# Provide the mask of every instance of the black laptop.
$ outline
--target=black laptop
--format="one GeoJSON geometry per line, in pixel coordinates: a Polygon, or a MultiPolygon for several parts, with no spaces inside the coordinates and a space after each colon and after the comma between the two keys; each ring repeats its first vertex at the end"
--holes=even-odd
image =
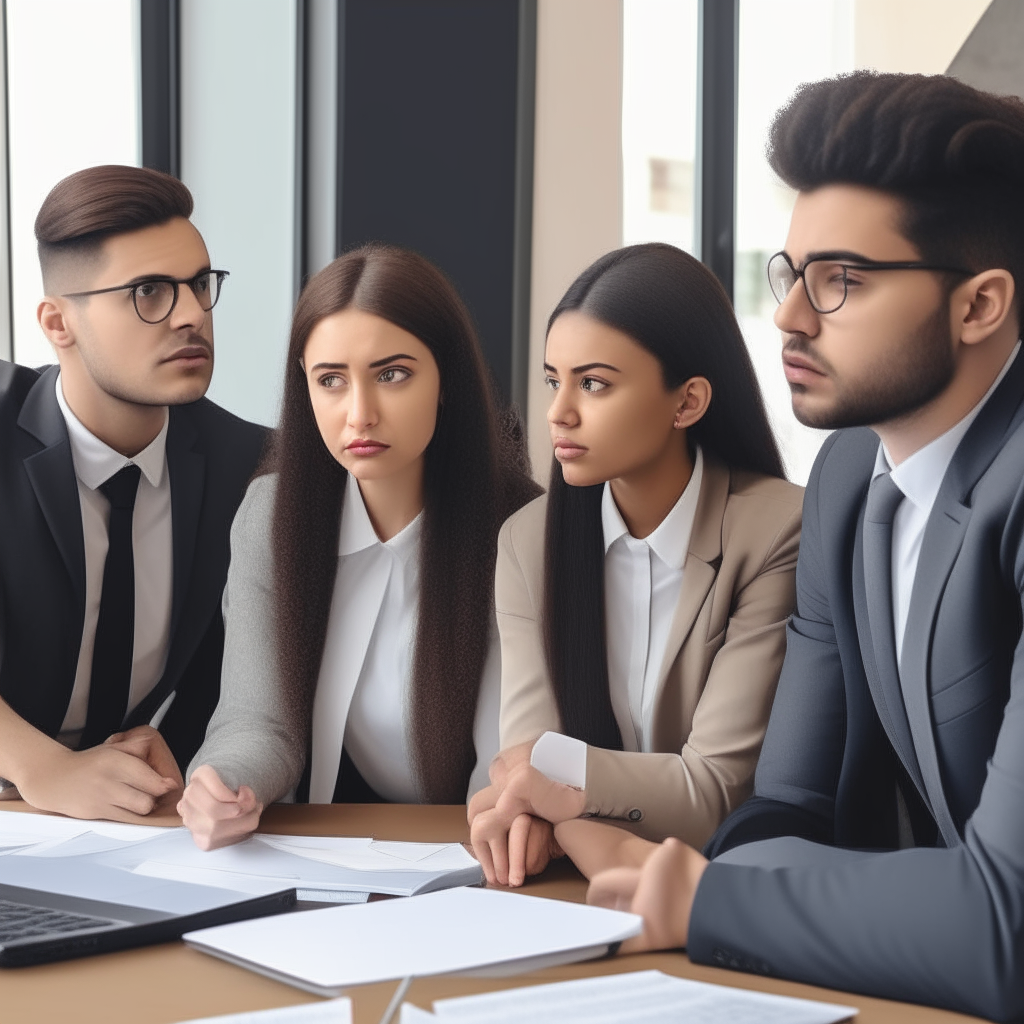
{"type": "Polygon", "coordinates": [[[184,932],[285,911],[295,907],[296,891],[292,888],[258,896],[210,887],[146,877],[116,868],[84,863],[79,857],[42,863],[43,858],[4,856],[0,858],[0,967],[26,966],[178,939],[184,932]]]}

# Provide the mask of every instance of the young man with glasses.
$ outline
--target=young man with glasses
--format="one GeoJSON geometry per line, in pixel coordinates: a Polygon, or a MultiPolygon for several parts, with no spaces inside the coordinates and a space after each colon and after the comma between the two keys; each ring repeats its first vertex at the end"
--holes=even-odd
{"type": "Polygon", "coordinates": [[[152,170],[109,165],[80,171],[53,187],[35,223],[45,294],[37,310],[39,324],[56,352],[58,365],[36,370],[0,361],[0,777],[8,781],[4,796],[20,796],[36,807],[79,817],[115,818],[172,804],[182,783],[180,770],[197,750],[218,696],[223,631],[220,606],[229,555],[228,530],[263,446],[265,431],[224,411],[204,398],[213,370],[213,311],[226,271],[212,269],[203,239],[189,220],[193,197],[180,181],[152,170]]]}
{"type": "Polygon", "coordinates": [[[806,490],[797,580],[797,608],[789,627],[787,653],[755,780],[755,795],[724,822],[702,855],[673,839],[657,847],[577,821],[555,832],[563,845],[599,835],[606,848],[595,864],[591,900],[643,913],[646,932],[637,947],[687,946],[692,960],[1009,1020],[1024,1016],[1024,360],[1019,353],[1024,271],[1024,103],[978,92],[951,78],[860,73],[804,86],[777,116],[769,136],[769,160],[781,179],[798,190],[785,250],[769,262],[785,371],[799,421],[835,431],[821,449],[806,490]]]}

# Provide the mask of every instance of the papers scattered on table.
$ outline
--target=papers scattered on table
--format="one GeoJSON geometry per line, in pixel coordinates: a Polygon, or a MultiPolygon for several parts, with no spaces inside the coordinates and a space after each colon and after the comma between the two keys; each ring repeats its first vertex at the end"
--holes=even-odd
{"type": "Polygon", "coordinates": [[[410,859],[409,848],[419,844],[376,842],[368,838],[284,837],[258,835],[237,844],[209,852],[199,851],[186,831],[126,847],[122,851],[105,854],[101,861],[149,876],[258,893],[264,891],[262,887],[284,882],[302,893],[316,891],[363,893],[370,892],[406,896],[452,886],[479,884],[484,879],[480,865],[458,843],[430,849],[419,859],[410,859]],[[395,856],[391,848],[396,846],[401,856],[395,856]]]}
{"type": "Polygon", "coordinates": [[[59,816],[13,811],[0,811],[0,847],[26,845],[48,841],[63,841],[87,834],[91,834],[126,843],[135,842],[160,836],[173,831],[186,831],[181,828],[127,824],[102,821],[89,821],[59,816]]]}
{"type": "Polygon", "coordinates": [[[398,871],[411,869],[424,872],[478,869],[478,863],[461,844],[438,844],[407,842],[380,841],[367,838],[345,838],[284,836],[257,834],[254,839],[275,849],[316,862],[362,871],[398,871]]]}
{"type": "Polygon", "coordinates": [[[327,1001],[258,1011],[253,1011],[191,1020],[182,1024],[351,1024],[352,1018],[351,1000],[346,997],[327,1001]]]}
{"type": "Polygon", "coordinates": [[[644,971],[557,983],[436,1001],[432,1013],[404,1003],[399,1024],[429,1024],[430,1020],[456,1024],[518,1024],[526,1020],[534,1024],[678,1024],[681,1020],[691,1024],[831,1024],[848,1019],[858,1012],[854,1007],[822,1003],[676,978],[657,971],[644,971]]]}
{"type": "Polygon", "coordinates": [[[404,896],[454,886],[479,884],[484,880],[481,867],[461,845],[387,842],[364,838],[259,835],[221,850],[206,852],[197,849],[187,829],[180,827],[141,826],[14,812],[0,812],[0,857],[23,857],[35,860],[88,857],[93,864],[125,870],[147,877],[263,895],[294,887],[300,900],[341,903],[364,902],[370,892],[404,896]]]}
{"type": "Polygon", "coordinates": [[[184,940],[195,948],[317,994],[335,995],[348,986],[399,978],[466,971],[502,963],[527,970],[604,955],[611,945],[640,933],[643,920],[635,915],[588,906],[492,890],[458,888],[402,900],[384,901],[354,907],[308,911],[186,933],[184,940]]]}

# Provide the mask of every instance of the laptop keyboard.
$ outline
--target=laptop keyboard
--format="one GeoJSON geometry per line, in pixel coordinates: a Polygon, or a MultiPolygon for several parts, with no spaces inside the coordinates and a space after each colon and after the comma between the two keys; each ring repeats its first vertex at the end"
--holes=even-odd
{"type": "Polygon", "coordinates": [[[0,899],[0,944],[17,941],[32,937],[60,933],[73,932],[113,925],[118,922],[107,919],[55,910],[33,905],[26,905],[0,899]]]}

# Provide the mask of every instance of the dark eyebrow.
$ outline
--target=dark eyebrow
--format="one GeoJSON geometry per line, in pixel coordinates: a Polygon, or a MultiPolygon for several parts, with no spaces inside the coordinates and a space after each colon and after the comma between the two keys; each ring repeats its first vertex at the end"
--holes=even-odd
{"type": "Polygon", "coordinates": [[[571,368],[571,372],[575,375],[579,375],[594,369],[603,368],[617,373],[622,371],[612,365],[599,362],[594,362],[571,368]]]}
{"type": "MultiPolygon", "coordinates": [[[[594,362],[571,368],[570,372],[574,375],[579,375],[594,369],[601,368],[613,371],[617,373],[622,371],[612,365],[599,362],[594,362]]],[[[550,364],[544,363],[543,367],[545,371],[557,374],[558,371],[550,364]]]]}
{"type": "Polygon", "coordinates": [[[876,261],[859,253],[847,250],[826,250],[822,251],[813,251],[808,253],[803,263],[797,265],[800,269],[812,261],[823,260],[832,260],[857,264],[870,264],[876,261]]]}
{"type": "Polygon", "coordinates": [[[413,361],[417,361],[416,357],[406,354],[399,353],[373,362],[369,364],[369,368],[378,368],[394,361],[404,359],[413,361]]]}
{"type": "MultiPolygon", "coordinates": [[[[129,287],[149,281],[172,281],[176,280],[172,275],[159,273],[152,273],[150,274],[138,275],[125,283],[125,287],[129,287]]],[[[189,280],[201,274],[211,270],[210,264],[205,264],[190,277],[184,280],[189,280]]]]}
{"type": "MultiPolygon", "coordinates": [[[[416,361],[416,357],[404,354],[396,354],[373,362],[369,364],[369,368],[378,368],[391,362],[396,360],[405,359],[416,361]]],[[[345,370],[349,369],[349,365],[345,363],[320,362],[312,366],[308,372],[312,372],[320,369],[341,370],[345,370]]]]}

